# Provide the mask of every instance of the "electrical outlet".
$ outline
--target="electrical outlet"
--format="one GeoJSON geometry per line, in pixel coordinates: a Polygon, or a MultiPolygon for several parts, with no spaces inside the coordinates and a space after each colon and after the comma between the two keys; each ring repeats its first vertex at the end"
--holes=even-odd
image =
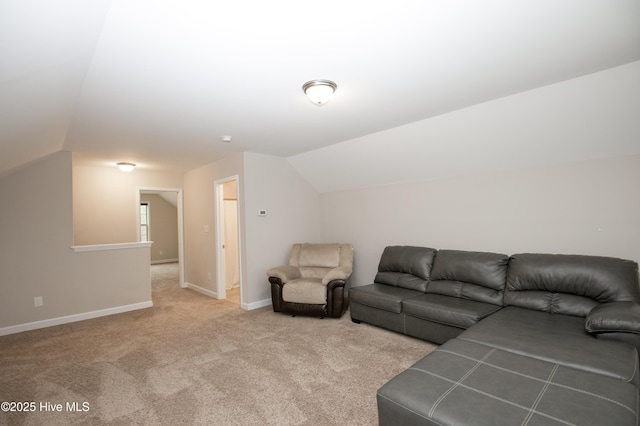
{"type": "Polygon", "coordinates": [[[39,297],[34,297],[34,305],[35,307],[39,307],[43,306],[43,297],[41,296],[37,296],[39,297]]]}
{"type": "Polygon", "coordinates": [[[159,250],[159,255],[163,255],[163,250],[159,250]]]}
{"type": "Polygon", "coordinates": [[[212,276],[211,272],[208,272],[208,280],[211,281],[212,277],[212,276]]]}

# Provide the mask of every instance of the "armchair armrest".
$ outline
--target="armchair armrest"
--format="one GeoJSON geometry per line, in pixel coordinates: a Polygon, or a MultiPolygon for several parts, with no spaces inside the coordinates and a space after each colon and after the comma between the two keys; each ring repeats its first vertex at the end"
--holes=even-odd
{"type": "Polygon", "coordinates": [[[334,280],[347,280],[350,276],[352,272],[352,268],[345,266],[340,266],[329,270],[322,280],[322,284],[325,285],[334,280]]]}
{"type": "Polygon", "coordinates": [[[299,269],[295,267],[291,266],[280,266],[272,268],[267,271],[267,275],[270,277],[275,277],[280,279],[283,284],[287,282],[300,278],[301,276],[299,269]]]}
{"type": "Polygon", "coordinates": [[[594,334],[607,333],[629,333],[640,334],[640,304],[633,302],[613,302],[601,304],[593,308],[586,317],[585,322],[585,330],[590,333],[594,334]]]}

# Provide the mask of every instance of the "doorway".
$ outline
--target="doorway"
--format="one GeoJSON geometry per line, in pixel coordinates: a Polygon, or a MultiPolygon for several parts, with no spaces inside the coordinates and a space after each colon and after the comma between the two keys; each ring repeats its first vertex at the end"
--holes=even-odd
{"type": "Polygon", "coordinates": [[[137,238],[139,242],[144,238],[150,241],[155,241],[152,247],[152,263],[161,263],[165,261],[178,262],[178,280],[180,288],[186,288],[184,265],[183,217],[182,194],[182,188],[171,188],[137,187],[136,192],[136,210],[137,238]],[[165,204],[175,209],[173,219],[168,223],[164,224],[159,229],[171,231],[168,236],[154,232],[154,224],[159,225],[158,221],[166,220],[165,215],[161,213],[165,204]],[[144,223],[144,216],[141,207],[145,203],[148,223],[144,223]],[[171,247],[174,243],[177,236],[177,254],[171,247]],[[168,246],[164,246],[164,237],[171,241],[168,246]],[[160,260],[153,260],[159,255],[160,260]],[[155,249],[158,253],[153,252],[155,249]]]}
{"type": "Polygon", "coordinates": [[[214,181],[215,193],[215,198],[217,202],[216,217],[216,245],[217,295],[217,299],[227,299],[242,306],[242,285],[240,247],[238,188],[238,175],[214,181]]]}

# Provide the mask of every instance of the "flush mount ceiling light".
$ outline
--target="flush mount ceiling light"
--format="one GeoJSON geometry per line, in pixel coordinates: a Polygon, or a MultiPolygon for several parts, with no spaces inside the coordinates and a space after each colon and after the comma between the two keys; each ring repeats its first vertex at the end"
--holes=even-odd
{"type": "Polygon", "coordinates": [[[338,86],[333,81],[327,80],[312,80],[305,83],[302,87],[303,90],[311,102],[318,106],[321,106],[328,102],[336,90],[338,86]]]}
{"type": "Polygon", "coordinates": [[[118,165],[118,166],[121,171],[128,172],[132,171],[136,165],[136,164],[128,162],[120,162],[116,164],[118,165]]]}

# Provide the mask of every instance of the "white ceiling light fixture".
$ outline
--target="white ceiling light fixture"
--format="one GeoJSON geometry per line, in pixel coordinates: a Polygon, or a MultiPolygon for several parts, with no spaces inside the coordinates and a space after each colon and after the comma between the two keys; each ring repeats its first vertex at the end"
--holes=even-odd
{"type": "Polygon", "coordinates": [[[311,102],[318,106],[321,106],[327,103],[335,92],[337,88],[337,84],[332,81],[328,80],[312,80],[305,83],[302,87],[303,90],[311,102]]]}
{"type": "Polygon", "coordinates": [[[120,170],[124,172],[131,172],[134,168],[136,165],[136,164],[128,162],[118,162],[117,164],[120,170]]]}

